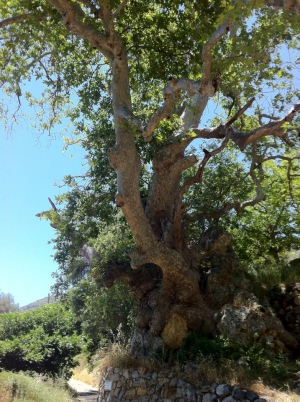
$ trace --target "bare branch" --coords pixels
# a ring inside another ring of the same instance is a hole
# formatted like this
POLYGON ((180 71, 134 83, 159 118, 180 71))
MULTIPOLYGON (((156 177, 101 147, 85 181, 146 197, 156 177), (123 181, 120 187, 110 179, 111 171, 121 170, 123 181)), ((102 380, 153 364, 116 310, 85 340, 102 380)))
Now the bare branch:
POLYGON ((28 69, 35 65, 36 62, 40 62, 42 58, 43 59, 45 57, 53 54, 53 51, 48 51, 50 52, 46 52, 42 54, 33 60, 28 64, 27 64, 26 68, 28 69))
POLYGON ((86 7, 92 11, 92 12, 95 16, 99 16, 99 13, 100 11, 91 1, 87 0, 77 0, 81 3, 86 7))
POLYGON ((288 10, 298 12, 300 12, 300 1, 298 0, 264 0, 264 4, 272 7, 279 10, 288 10))
POLYGON ((205 155, 201 162, 197 171, 195 175, 187 180, 180 189, 178 195, 176 202, 176 206, 174 220, 174 238, 175 246, 177 250, 181 250, 182 246, 182 231, 181 224, 182 216, 185 211, 185 206, 182 202, 183 196, 186 190, 194 184, 197 183, 201 183, 205 167, 210 158, 221 152, 227 145, 229 140, 229 135, 227 135, 220 146, 214 150, 210 152, 205 149, 203 151, 205 155))
POLYGON ((296 156, 291 158, 283 155, 273 155, 275 156, 270 156, 260 161, 262 163, 267 162, 265 161, 280 159, 288 162, 292 162, 293 160, 300 159, 300 155, 296 156))
POLYGON ((3 28, 7 26, 12 25, 16 23, 20 23, 30 19, 34 18, 34 15, 29 13, 30 14, 21 14, 4 20, 0 22, 0 28, 3 28))
POLYGON ((165 118, 169 119, 172 117, 172 113, 174 104, 174 97, 172 88, 169 84, 168 86, 164 88, 164 103, 162 107, 157 111, 154 114, 148 122, 146 126, 144 128, 142 134, 142 135, 147 143, 151 140, 152 134, 157 127, 160 122, 161 121, 165 118))
POLYGON ((249 100, 245 106, 240 109, 239 110, 225 125, 225 127, 228 127, 233 123, 251 106, 255 99, 255 97, 253 97, 253 98, 249 100))
POLYGON ((293 145, 289 139, 287 134, 282 126, 284 123, 292 121, 294 117, 296 112, 300 111, 300 104, 295 104, 286 116, 276 121, 262 126, 247 133, 242 133, 237 130, 232 128, 231 138, 239 147, 242 152, 248 144, 252 143, 265 136, 270 136, 279 137, 289 145, 293 145))
POLYGON ((61 15, 64 11, 64 8, 61 6, 60 1, 61 0, 47 0, 49 4, 51 4, 61 15))
POLYGON ((57 209, 55 205, 51 199, 50 198, 49 196, 48 199, 54 211, 57 212, 57 209))
POLYGON ((114 19, 118 17, 118 16, 122 11, 125 7, 129 1, 130 0, 123 0, 117 8, 115 12, 113 13, 113 17, 114 19))
POLYGON ((262 118, 269 118, 271 120, 278 120, 281 118, 273 116, 266 114, 259 114, 259 117, 262 118))
MULTIPOLYGON (((240 149, 242 151, 250 144, 265 136, 279 137, 289 145, 293 145, 283 127, 282 127, 284 123, 293 121, 296 112, 300 111, 300 103, 293 106, 286 116, 275 121, 259 127, 246 133, 243 133, 232 126, 228 127, 228 124, 231 120, 224 125, 222 125, 208 129, 204 128, 193 128, 193 133, 197 136, 193 137, 186 134, 181 136, 181 141, 188 145, 194 138, 213 139, 218 139, 226 137, 226 127, 230 132, 230 138, 240 149)), ((240 115, 240 113, 248 105, 251 100, 236 114, 240 115)))
POLYGON ((71 32, 89 41, 93 48, 97 49, 106 57, 110 60, 112 60, 112 52, 108 42, 107 37, 97 30, 89 27, 77 19, 86 16, 78 3, 71 3, 67 0, 47 0, 52 5, 59 11, 63 18, 63 22, 67 29, 71 32))
POLYGON ((214 32, 211 37, 206 43, 203 47, 202 54, 203 67, 202 74, 202 83, 200 93, 206 93, 211 91, 212 84, 211 83, 211 76, 212 58, 211 53, 212 49, 224 35, 226 35, 229 31, 232 21, 226 19, 222 25, 217 29, 214 32))

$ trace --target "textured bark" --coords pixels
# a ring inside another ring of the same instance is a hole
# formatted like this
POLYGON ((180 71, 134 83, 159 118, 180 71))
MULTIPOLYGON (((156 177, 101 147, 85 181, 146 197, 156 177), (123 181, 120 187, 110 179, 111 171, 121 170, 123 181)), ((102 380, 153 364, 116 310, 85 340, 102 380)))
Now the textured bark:
MULTIPOLYGON (((234 128, 232 124, 253 103, 253 98, 225 124, 212 128, 197 128, 210 97, 214 95, 216 88, 216 80, 212 75, 213 58, 212 53, 213 48, 226 34, 234 37, 237 27, 228 19, 215 31, 204 45, 202 53, 202 79, 198 81, 183 77, 170 77, 163 92, 163 103, 140 131, 145 141, 149 142, 159 123, 164 119, 170 119, 176 105, 182 100, 181 107, 176 112, 182 119, 182 127, 170 137, 153 159, 153 175, 145 210, 141 201, 139 188, 141 161, 135 143, 135 135, 141 126, 132 111, 127 53, 121 37, 114 28, 114 22, 129 1, 123 0, 114 12, 106 0, 90 1, 48 0, 49 4, 61 15, 62 21, 67 31, 90 42, 92 47, 102 53, 110 63, 112 74, 112 97, 116 143, 109 151, 109 161, 117 175, 116 205, 121 208, 135 240, 136 248, 131 254, 131 267, 137 271, 129 273, 129 267, 110 264, 111 275, 107 275, 106 285, 110 286, 117 277, 126 277, 140 304, 137 319, 137 328, 133 339, 132 348, 136 355, 148 355, 150 349, 161 346, 162 340, 172 348, 179 347, 189 331, 214 332, 213 316, 216 311, 216 302, 210 302, 209 296, 201 295, 205 278, 201 265, 200 251, 207 259, 213 255, 225 255, 230 247, 228 235, 211 233, 204 235, 201 245, 185 244, 181 226, 185 207, 183 201, 185 191, 194 184, 201 182, 204 169, 209 159, 224 149, 229 141, 233 141, 243 151, 248 145, 252 145, 253 161, 249 173, 257 189, 256 198, 242 203, 238 202, 228 203, 212 214, 190 215, 189 219, 208 218, 217 218, 234 208, 238 213, 248 206, 254 205, 265 198, 261 186, 263 171, 261 167, 257 168, 256 141, 265 136, 279 137, 291 146, 289 139, 283 128, 284 122, 290 122, 300 109, 300 104, 295 105, 285 117, 245 133, 234 128), (186 149, 195 138, 208 139, 223 139, 222 143, 213 151, 204 150, 204 157, 200 162, 196 175, 180 186, 183 171, 199 162, 195 155, 185 155, 186 149), (92 12, 96 19, 102 21, 102 31, 88 25, 89 16, 85 15, 85 6, 92 12), (144 271, 138 269, 144 267, 144 271)), ((265 0, 265 5, 284 10, 300 11, 300 0, 265 0)), ((19 23, 24 23, 32 18, 31 14, 21 14, 0 22, 0 28, 19 23)))

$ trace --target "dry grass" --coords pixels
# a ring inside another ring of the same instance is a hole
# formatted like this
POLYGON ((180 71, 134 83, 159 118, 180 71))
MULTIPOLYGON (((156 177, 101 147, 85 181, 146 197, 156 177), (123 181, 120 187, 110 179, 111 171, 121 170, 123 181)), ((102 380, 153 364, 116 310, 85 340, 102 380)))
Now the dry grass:
POLYGON ((88 363, 86 358, 83 354, 78 357, 79 365, 74 368, 73 371, 72 378, 77 379, 75 380, 81 381, 94 387, 97 388, 99 384, 100 372, 99 368, 97 367, 92 368, 88 363))
POLYGON ((0 385, 0 402, 10 402, 12 397, 11 392, 1 384, 0 385))
POLYGON ((230 360, 223 360, 221 363, 208 358, 203 360, 194 367, 194 370, 187 370, 183 373, 181 373, 181 378, 197 387, 204 384, 221 383, 225 383, 238 386, 244 389, 256 392, 261 397, 268 397, 269 402, 300 402, 300 395, 293 392, 285 392, 272 388, 261 381, 249 376, 249 370, 242 367, 237 368, 236 363, 230 360))
POLYGON ((39 377, 33 378, 21 373, 16 374, 4 371, 0 373, 0 402, 67 402, 72 402, 72 397, 65 389, 65 383, 58 381, 54 382, 50 381, 44 381, 39 377))
POLYGON ((299 402, 300 400, 300 395, 297 394, 292 392, 288 392, 288 393, 280 391, 281 390, 276 390, 265 385, 261 382, 259 381, 254 383, 253 383, 249 389, 257 393, 258 394, 262 397, 268 397, 269 400, 273 402, 299 402))
POLYGON ((99 350, 92 359, 93 370, 89 370, 86 360, 82 355, 80 360, 80 364, 74 371, 73 378, 82 381, 95 387, 97 387, 102 373, 106 367, 117 367, 121 369, 137 369, 140 373, 145 372, 158 372, 164 370, 171 370, 182 379, 197 387, 204 384, 221 383, 225 383, 238 386, 242 388, 256 392, 261 397, 268 397, 268 401, 273 402, 300 402, 300 395, 292 392, 284 392, 279 389, 272 388, 250 374, 248 367, 237 366, 235 361, 229 360, 216 361, 211 358, 204 358, 195 365, 183 366, 175 362, 171 367, 159 361, 143 361, 135 359, 129 354, 129 347, 116 343, 104 350, 99 350))

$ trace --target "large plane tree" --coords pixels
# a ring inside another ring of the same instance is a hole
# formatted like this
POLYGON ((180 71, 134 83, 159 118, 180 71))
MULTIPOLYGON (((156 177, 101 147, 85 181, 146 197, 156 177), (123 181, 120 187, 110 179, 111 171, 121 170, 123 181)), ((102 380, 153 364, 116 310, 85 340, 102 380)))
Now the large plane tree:
MULTIPOLYGON (((224 254, 230 247, 230 235, 214 228, 223 216, 243 213, 252 207, 263 202, 268 195, 263 180, 272 163, 284 165, 291 184, 297 176, 297 113, 300 109, 299 94, 295 85, 298 58, 292 55, 299 50, 300 0, 247 0, 231 2, 224 0, 189 1, 95 0, 12 0, 1 3, 1 83, 6 93, 15 95, 20 104, 24 98, 42 110, 40 129, 48 131, 66 115, 73 122, 77 135, 66 142, 81 142, 89 154, 89 175, 86 182, 76 187, 68 201, 67 213, 62 217, 54 204, 50 212, 53 226, 57 228, 63 239, 60 247, 73 251, 89 251, 83 243, 98 234, 98 228, 121 210, 130 229, 136 247, 129 253, 131 269, 112 262, 107 267, 112 278, 125 276, 140 299, 134 343, 144 346, 144 354, 161 338, 170 347, 179 347, 189 331, 215 332, 215 307, 202 292, 201 278, 205 260, 213 253, 224 254), (23 82, 30 89, 30 79, 43 81, 45 90, 40 100, 23 90, 23 82), (224 151, 227 155, 222 186, 222 169, 216 169, 224 151)), ((75 179, 68 176, 66 183, 73 184, 75 179)))

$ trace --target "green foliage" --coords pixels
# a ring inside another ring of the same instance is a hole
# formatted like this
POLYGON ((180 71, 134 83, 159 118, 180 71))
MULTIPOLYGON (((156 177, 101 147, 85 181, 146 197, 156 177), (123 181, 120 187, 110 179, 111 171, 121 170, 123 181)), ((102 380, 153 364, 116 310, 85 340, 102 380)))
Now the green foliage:
MULTIPOLYGON (((66 147, 74 143, 82 145, 86 151, 87 172, 81 178, 68 176, 63 179, 69 191, 57 198, 58 212, 53 210, 43 214, 58 231, 54 242, 59 271, 56 275, 58 291, 65 292, 72 286, 69 301, 83 329, 91 337, 93 346, 108 335, 108 327, 115 331, 120 320, 127 332, 131 327, 129 316, 134 305, 124 284, 118 284, 114 290, 107 291, 102 287, 115 281, 107 273, 122 268, 124 274, 129 267, 127 254, 133 243, 129 231, 113 203, 117 185, 116 176, 108 161, 107 150, 115 144, 111 92, 111 67, 105 57, 91 47, 90 43, 70 33, 61 21, 61 16, 48 1, 11 0, 0 4, 0 15, 2 19, 29 13, 28 19, 1 29, 0 76, 3 91, 20 101, 23 83, 32 79, 42 81, 45 89, 40 99, 35 99, 28 91, 25 96, 31 106, 36 108, 41 130, 51 133, 51 128, 65 117, 72 123, 73 133, 66 139, 66 147), (80 255, 83 244, 92 244, 98 254, 98 263, 87 266, 80 255)), ((203 68, 202 49, 217 28, 228 18, 234 22, 231 28, 236 27, 216 43, 212 50, 212 77, 219 82, 218 91, 212 101, 208 119, 217 124, 228 120, 251 96, 256 96, 256 106, 233 124, 242 131, 249 131, 261 125, 260 116, 265 110, 268 99, 268 113, 281 115, 287 104, 299 99, 299 90, 294 88, 292 63, 284 63, 283 50, 299 50, 300 17, 298 13, 282 12, 265 6, 262 1, 238 1, 235 5, 223 0, 199 1, 154 1, 131 0, 115 20, 115 27, 127 48, 133 111, 142 127, 163 102, 162 90, 169 76, 201 80, 203 68)), ((184 196, 186 211, 184 218, 185 241, 198 243, 204 231, 211 225, 221 226, 230 231, 236 240, 235 250, 249 271, 266 275, 261 266, 270 266, 292 247, 299 247, 299 171, 296 163, 286 164, 284 158, 280 163, 270 159, 266 166, 262 188, 269 195, 265 204, 258 203, 254 209, 247 208, 238 216, 233 209, 220 219, 212 215, 228 204, 248 202, 256 197, 256 184, 260 170, 259 163, 251 167, 251 149, 247 148, 242 156, 236 146, 229 144, 223 153, 210 160, 205 170, 202 183, 189 189, 184 196)), ((145 206, 153 173, 154 158, 182 124, 176 113, 170 121, 161 121, 150 143, 144 142, 137 127, 131 130, 141 159, 142 170, 140 185, 141 200, 145 206)), ((46 345, 49 333, 39 326, 20 342, 15 338, 6 341, 8 346, 2 345, 4 355, 12 350, 25 366, 33 361, 38 365, 47 354, 42 348, 41 338, 46 345), (36 343, 29 343, 32 336, 36 343)), ((297 157, 297 151, 288 151, 286 146, 277 140, 264 138, 257 144, 257 154, 262 158, 271 157, 271 152, 280 148, 283 155, 297 157)), ((80 2, 86 17, 77 17, 81 23, 102 34, 107 30, 94 12, 86 6, 87 2, 80 2)), ((196 167, 183 173, 182 183, 196 173, 196 167)), ((219 141, 206 141, 205 148, 211 150, 219 145, 219 141)), ((219 350, 217 345, 203 345, 201 349, 219 350)), ((120 1, 109 0, 108 4, 115 10, 120 1)), ((286 125, 285 130, 294 130, 297 126, 286 125)), ((204 141, 197 141, 196 146, 204 147, 204 141)), ((58 362, 53 365, 59 372, 61 368, 58 362)), ((3 104, 1 116, 7 115, 3 104)), ((297 141, 296 132, 292 131, 292 138, 297 141)))
POLYGON ((18 310, 19 306, 19 305, 15 303, 14 298, 11 294, 8 293, 6 294, 2 292, 0 292, 0 314, 3 313, 7 313, 18 310))
POLYGON ((75 318, 73 314, 64 308, 61 304, 56 303, 46 305, 38 309, 22 313, 14 313, 2 314, 0 317, 0 366, 6 370, 23 371, 32 371, 53 377, 58 376, 69 377, 71 373, 71 369, 77 365, 73 358, 79 353, 82 343, 82 338, 76 329, 75 318))
POLYGON ((128 252, 133 245, 132 239, 127 226, 123 218, 120 218, 119 223, 115 225, 104 226, 97 238, 92 244, 98 255, 97 262, 86 271, 84 278, 77 278, 73 287, 68 293, 67 298, 68 304, 76 316, 78 321, 81 325, 82 330, 88 340, 86 347, 90 352, 96 349, 99 345, 111 340, 118 332, 121 325, 122 331, 128 338, 132 334, 134 323, 134 314, 136 306, 136 302, 126 283, 118 280, 118 275, 115 279, 113 272, 116 266, 122 270, 130 270, 128 252))
POLYGON ((57 380, 55 382, 50 380, 45 381, 40 377, 31 377, 22 373, 14 373, 2 371, 0 374, 0 394, 3 402, 8 402, 13 400, 15 402, 72 402, 72 395, 67 390, 65 382, 57 380))
POLYGON ((260 377, 273 382, 286 379, 288 369, 285 363, 285 359, 280 355, 275 356, 270 358, 261 344, 255 344, 248 347, 241 347, 233 344, 221 336, 211 338, 191 332, 186 339, 184 346, 173 353, 172 358, 182 364, 191 361, 199 363, 207 358, 211 358, 216 362, 222 365, 222 361, 229 360, 236 362, 237 368, 243 366, 244 370, 248 371, 251 377, 255 373, 254 378, 260 377))
POLYGON ((89 280, 80 281, 77 286, 71 289, 68 295, 68 303, 76 316, 78 321, 81 325, 82 331, 86 338, 86 342, 84 348, 90 353, 109 342, 113 341, 115 336, 121 329, 127 340, 132 334, 135 322, 134 315, 136 303, 127 286, 123 283, 117 282, 111 289, 99 288, 94 280, 89 280))

